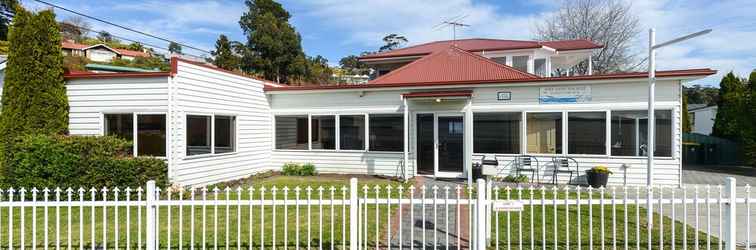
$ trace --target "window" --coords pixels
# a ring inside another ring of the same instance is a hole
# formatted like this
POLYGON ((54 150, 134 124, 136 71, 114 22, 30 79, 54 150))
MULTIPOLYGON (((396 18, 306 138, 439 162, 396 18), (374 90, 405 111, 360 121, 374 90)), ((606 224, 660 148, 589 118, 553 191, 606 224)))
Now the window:
POLYGON ((402 114, 371 114, 369 117, 369 151, 381 151, 400 152, 404 151, 404 119, 402 114))
POLYGON ((507 57, 492 57, 494 58, 489 58, 492 60, 500 64, 505 65, 506 65, 507 57))
POLYGON ((142 156, 166 156, 166 116, 162 114, 137 114, 137 139, 136 143, 137 147, 137 155, 142 156))
POLYGON ((166 156, 166 119, 164 114, 145 114, 124 113, 120 114, 104 114, 104 129, 105 135, 111 135, 128 140, 131 140, 138 149, 135 155, 144 156, 155 156, 162 157, 166 156), (134 119, 137 119, 136 139, 134 136, 134 119))
MULTIPOLYGON (((134 116, 131 112, 126 114, 104 114, 105 121, 104 132, 105 135, 113 136, 130 141, 133 141, 133 116, 134 116)), ((133 145, 129 150, 128 154, 133 154, 133 145)))
POLYGON ((335 149, 335 141, 336 137, 335 128, 335 116, 331 115, 324 115, 322 116, 312 116, 312 125, 311 148, 314 149, 335 149))
POLYGON ((235 151, 235 123, 236 117, 232 116, 225 116, 215 115, 214 134, 215 137, 214 142, 214 153, 218 154, 221 153, 227 153, 235 151))
MULTIPOLYGON (((643 110, 635 111, 611 111, 611 154, 617 156, 647 156, 647 142, 648 122, 647 111, 643 110)), ((656 122, 655 131, 655 156, 671 157, 672 131, 672 115, 670 110, 655 110, 655 117, 656 122)))
POLYGON ((539 76, 546 77, 550 76, 549 72, 545 71, 547 70, 546 63, 546 59, 544 58, 540 58, 538 59, 534 59, 534 70, 535 74, 539 76))
POLYGON ((512 59, 512 67, 519 70, 523 72, 528 72, 528 62, 529 56, 513 56, 512 59))
POLYGON ((209 116, 187 115, 187 150, 186 155, 192 155, 209 154, 213 152, 211 152, 211 117, 209 116))
POLYGON ((568 112, 568 154, 587 154, 606 155, 606 112, 568 112))
POLYGON ((339 119, 340 127, 340 149, 347 150, 364 150, 365 140, 364 141, 365 133, 365 115, 341 115, 339 119))
POLYGON ((526 122, 527 126, 527 153, 558 154, 562 153, 562 112, 552 112, 550 113, 528 113, 526 122))
POLYGON ((308 150, 308 117, 304 114, 299 116, 275 116, 275 135, 276 149, 287 149, 308 150))
POLYGON ((473 126, 475 130, 474 135, 474 152, 479 153, 517 154, 520 152, 520 129, 521 113, 474 113, 473 126))

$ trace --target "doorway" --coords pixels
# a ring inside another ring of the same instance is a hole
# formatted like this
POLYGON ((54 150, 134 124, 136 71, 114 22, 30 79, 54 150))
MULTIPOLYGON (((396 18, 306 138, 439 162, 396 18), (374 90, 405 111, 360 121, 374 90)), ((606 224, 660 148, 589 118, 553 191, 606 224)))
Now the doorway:
POLYGON ((454 114, 423 113, 416 116, 417 124, 417 164, 418 162, 417 174, 424 175, 432 175, 436 177, 444 177, 453 178, 464 177, 464 116, 458 113, 454 114))

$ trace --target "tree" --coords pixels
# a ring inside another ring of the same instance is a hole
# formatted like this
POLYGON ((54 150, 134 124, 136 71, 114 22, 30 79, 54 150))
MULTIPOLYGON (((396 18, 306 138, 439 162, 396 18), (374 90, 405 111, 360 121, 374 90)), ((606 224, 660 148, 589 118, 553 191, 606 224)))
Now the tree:
POLYGON ((756 124, 756 69, 750 73, 747 87, 748 91, 745 111, 749 114, 745 116, 747 119, 744 123, 744 129, 746 129, 745 143, 744 148, 746 153, 745 157, 746 163, 752 166, 756 167, 756 126, 753 125, 756 124))
POLYGON ((407 43, 408 41, 406 37, 395 34, 391 34, 386 36, 382 39, 384 42, 386 44, 380 47, 379 52, 381 52, 393 50, 401 47, 402 45, 407 43))
MULTIPOLYGON (((536 39, 544 41, 579 39, 587 39, 605 46, 592 55, 594 72, 603 73, 630 70, 638 66, 635 57, 632 53, 631 47, 639 32, 639 17, 631 12, 629 3, 619 0, 565 0, 555 14, 543 20, 540 24, 536 24, 536 39)), ((573 69, 582 74, 587 73, 587 62, 582 62, 573 69)))
POLYGON ((211 61, 214 65, 220 68, 228 70, 234 70, 239 69, 240 59, 235 53, 234 55, 232 44, 225 35, 220 35, 217 41, 216 40, 215 50, 211 52, 213 58, 211 61))
POLYGON ((84 39, 88 35, 91 25, 82 18, 78 16, 72 16, 67 18, 59 23, 63 39, 69 40, 73 40, 78 42, 84 39))
POLYGON ((129 50, 138 51, 144 51, 145 48, 144 45, 138 42, 134 42, 130 44, 129 43, 128 48, 129 50))
POLYGON ((744 129, 748 125, 744 123, 749 112, 743 112, 749 109, 745 107, 745 100, 747 87, 742 79, 738 78, 732 71, 724 77, 720 83, 719 95, 720 99, 716 106, 718 106, 715 121, 713 128, 712 135, 737 141, 742 141, 744 129))
POLYGON ((112 42, 114 40, 111 34, 108 32, 104 30, 103 30, 99 32, 97 36, 97 39, 103 42, 108 43, 112 42))
POLYGON ((347 74, 357 74, 362 75, 369 74, 370 68, 364 63, 359 61, 358 56, 354 55, 350 55, 340 59, 339 62, 341 69, 345 70, 347 74))
POLYGON ((171 41, 168 48, 170 53, 182 54, 182 46, 177 43, 172 41, 172 43, 171 41))
POLYGON ((4 41, 8 41, 8 33, 10 24, 13 17, 16 11, 16 7, 18 6, 18 0, 0 0, 0 40, 4 41))
POLYGON ((247 11, 241 17, 239 23, 247 39, 246 48, 239 51, 242 56, 241 68, 246 71, 260 73, 264 78, 278 82, 287 83, 293 79, 300 79, 307 76, 307 60, 301 46, 301 37, 289 22, 290 14, 278 3, 272 0, 246 0, 247 11))
MULTIPOLYGON (((45 10, 35 14, 18 7, 8 34, 10 45, 2 98, 2 113, 0 113, 0 147, 7 148, 15 141, 18 136, 29 134, 63 134, 67 132, 68 122, 68 102, 64 83, 63 56, 61 52, 61 37, 54 13, 50 10, 45 10)), ((9 152, 5 150, 0 150, 3 160, 9 152)), ((3 163, 5 168, 11 167, 3 163)))
POLYGON ((691 124, 692 121, 688 112, 688 103, 687 98, 686 98, 683 93, 682 102, 682 109, 681 107, 682 113, 682 121, 683 119, 682 127, 682 131, 685 133, 689 133, 692 131, 691 124))
POLYGON ((690 87, 683 86, 683 93, 689 103, 694 104, 705 104, 711 106, 716 105, 719 100, 719 88, 697 85, 693 85, 690 87))
POLYGON ((329 83, 332 75, 333 71, 328 65, 327 59, 319 55, 315 57, 307 57, 307 69, 308 75, 306 79, 308 82, 318 84, 325 84, 329 83))

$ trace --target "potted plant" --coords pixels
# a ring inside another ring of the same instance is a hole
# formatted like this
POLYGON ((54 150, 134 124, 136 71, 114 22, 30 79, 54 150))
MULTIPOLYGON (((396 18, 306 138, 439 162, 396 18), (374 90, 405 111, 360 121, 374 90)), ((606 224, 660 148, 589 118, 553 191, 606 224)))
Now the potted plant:
POLYGON ((589 185, 594 188, 598 188, 607 184, 609 175, 613 174, 613 172, 609 170, 606 166, 600 165, 589 169, 591 170, 586 170, 587 180, 589 185))

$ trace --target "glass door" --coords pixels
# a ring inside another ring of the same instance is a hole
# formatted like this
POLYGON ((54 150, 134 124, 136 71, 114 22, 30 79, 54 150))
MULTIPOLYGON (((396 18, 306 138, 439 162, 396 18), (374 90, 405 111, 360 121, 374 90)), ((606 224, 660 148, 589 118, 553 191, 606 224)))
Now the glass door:
POLYGON ((438 140, 436 167, 437 165, 436 174, 437 177, 462 177, 464 170, 464 116, 456 115, 451 116, 441 115, 437 117, 437 142, 438 140))

